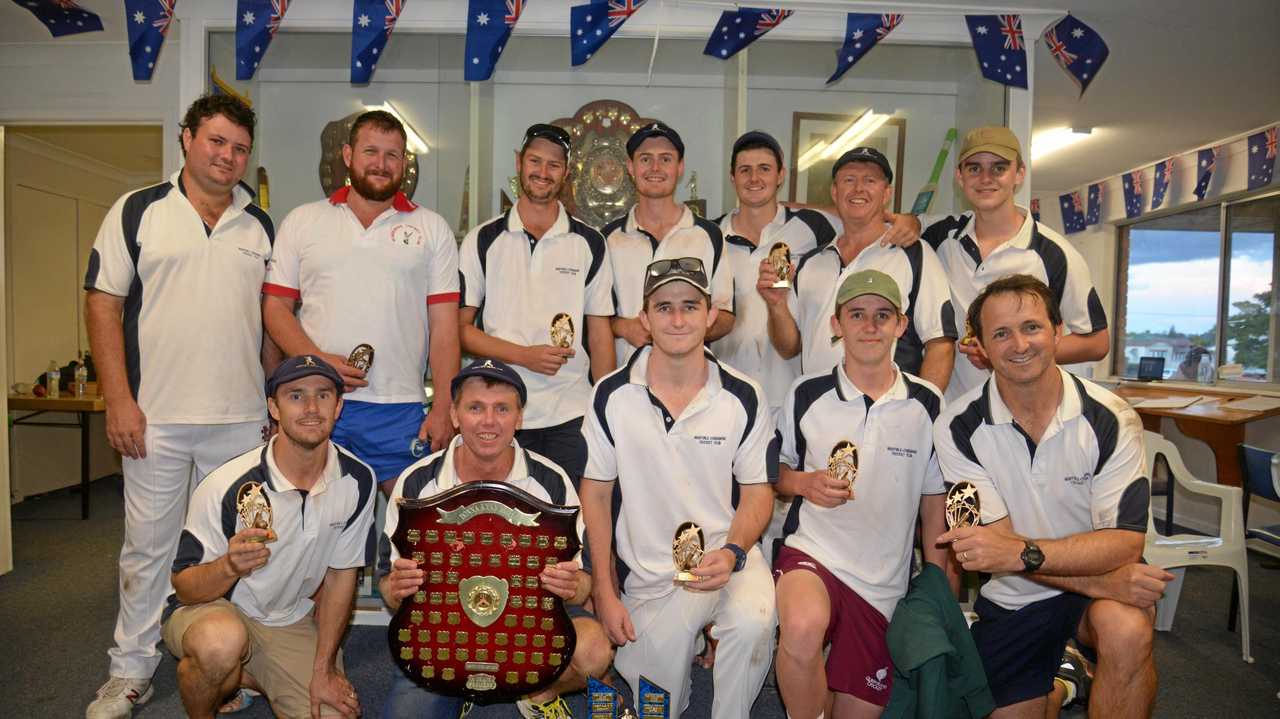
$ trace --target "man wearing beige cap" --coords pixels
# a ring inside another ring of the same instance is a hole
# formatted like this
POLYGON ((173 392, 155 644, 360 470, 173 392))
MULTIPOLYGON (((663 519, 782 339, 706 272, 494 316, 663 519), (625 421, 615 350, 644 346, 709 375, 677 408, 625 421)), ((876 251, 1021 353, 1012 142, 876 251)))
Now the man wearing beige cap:
MULTIPOLYGON (((1060 364, 1094 361, 1106 356, 1110 343, 1106 316, 1083 257, 1061 235, 1030 217, 1029 211, 1014 204, 1014 193, 1026 176, 1020 141, 1008 127, 977 127, 966 134, 957 161, 956 180, 973 210, 931 222, 925 219, 923 238, 937 253, 950 281, 956 313, 963 318, 974 298, 992 281, 1013 274, 1030 274, 1048 285, 1061 307, 1068 333, 1058 345, 1056 360, 1060 364)), ((982 383, 989 375, 990 364, 977 343, 967 336, 959 342, 947 398, 953 399, 982 383)))

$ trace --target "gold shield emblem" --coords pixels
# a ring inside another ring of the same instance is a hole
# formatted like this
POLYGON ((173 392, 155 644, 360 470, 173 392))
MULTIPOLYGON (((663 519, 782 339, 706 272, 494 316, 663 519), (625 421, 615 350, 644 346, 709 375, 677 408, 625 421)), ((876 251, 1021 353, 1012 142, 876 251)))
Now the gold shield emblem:
POLYGON ((508 581, 494 576, 487 575, 467 577, 459 582, 459 594, 463 610, 469 619, 479 627, 486 627, 495 622, 501 615, 507 604, 509 594, 508 581))

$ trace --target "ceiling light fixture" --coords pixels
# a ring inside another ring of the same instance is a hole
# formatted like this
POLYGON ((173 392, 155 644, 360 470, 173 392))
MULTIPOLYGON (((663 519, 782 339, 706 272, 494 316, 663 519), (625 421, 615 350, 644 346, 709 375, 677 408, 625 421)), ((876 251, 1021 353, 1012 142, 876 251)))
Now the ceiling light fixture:
POLYGON ((1089 127, 1074 128, 1066 127, 1058 127, 1040 133, 1032 138, 1031 157, 1033 161, 1041 159, 1056 151, 1074 144, 1088 137, 1092 132, 1093 128, 1089 127))
POLYGON ((427 143, 397 109, 387 100, 383 104, 374 106, 366 105, 365 110, 379 110, 387 112, 396 118, 404 127, 407 137, 407 148, 416 155, 425 155, 430 151, 427 143))

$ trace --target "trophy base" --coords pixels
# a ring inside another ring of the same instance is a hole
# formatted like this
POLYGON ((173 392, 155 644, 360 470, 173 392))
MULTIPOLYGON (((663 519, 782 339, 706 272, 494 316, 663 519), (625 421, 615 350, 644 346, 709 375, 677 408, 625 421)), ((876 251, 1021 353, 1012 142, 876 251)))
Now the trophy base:
POLYGON ((674 583, 678 585, 700 581, 702 578, 692 572, 684 571, 680 571, 675 574, 674 583))
POLYGON ((779 280, 772 283, 771 287, 777 289, 790 289, 792 285, 790 281, 785 279, 783 280, 779 280))
POLYGON ((273 543, 279 538, 273 529, 267 529, 268 535, 265 537, 256 536, 247 538, 247 541, 259 543, 273 543))

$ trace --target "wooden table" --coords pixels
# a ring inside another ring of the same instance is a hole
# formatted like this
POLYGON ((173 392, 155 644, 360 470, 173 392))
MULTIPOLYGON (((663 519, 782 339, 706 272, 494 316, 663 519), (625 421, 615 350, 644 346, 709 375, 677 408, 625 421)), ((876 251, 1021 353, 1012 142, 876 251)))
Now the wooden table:
POLYGON ((66 428, 78 427, 80 431, 80 479, 82 519, 88 519, 90 508, 90 485, 89 428, 90 414, 105 412, 105 402, 102 397, 90 396, 78 398, 66 394, 56 399, 36 397, 32 395, 22 395, 8 394, 8 410, 13 411, 29 411, 30 413, 13 420, 12 425, 18 425, 66 428), (62 412, 75 414, 78 420, 76 424, 32 421, 46 412, 62 412))
POLYGON ((1203 395, 1206 399, 1184 408, 1154 408, 1134 407, 1142 419, 1145 429, 1159 433, 1162 418, 1171 418, 1183 435, 1204 441, 1214 454, 1218 483, 1238 487, 1242 485, 1242 477, 1237 446, 1245 441, 1245 425, 1251 422, 1280 415, 1280 408, 1258 411, 1232 409, 1222 406, 1233 400, 1254 396, 1252 392, 1220 389, 1215 387, 1193 388, 1165 386, 1159 383, 1137 383, 1123 382, 1113 391, 1126 399, 1170 398, 1203 395))

